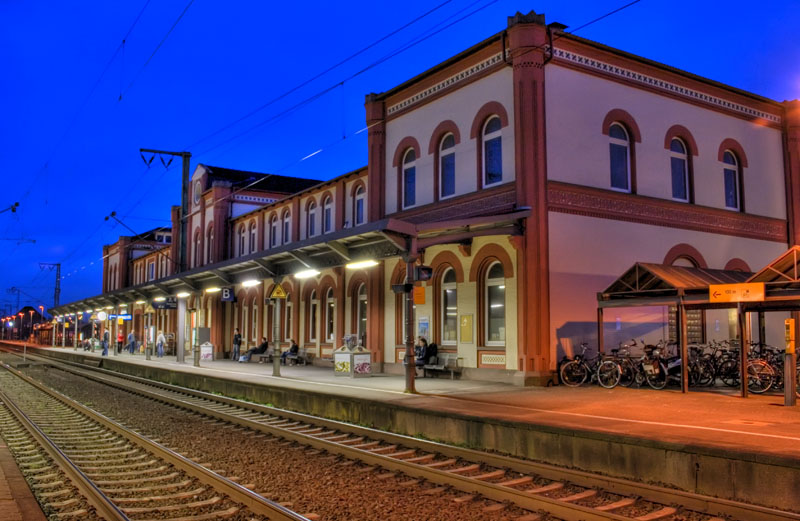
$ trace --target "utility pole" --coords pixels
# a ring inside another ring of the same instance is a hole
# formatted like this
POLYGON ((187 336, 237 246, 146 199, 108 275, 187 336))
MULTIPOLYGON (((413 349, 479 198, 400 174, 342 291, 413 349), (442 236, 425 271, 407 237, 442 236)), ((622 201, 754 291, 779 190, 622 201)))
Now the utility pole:
POLYGON ((20 297, 21 291, 20 289, 15 287, 10 287, 12 288, 7 289, 7 293, 12 294, 16 294, 16 310, 12 312, 15 313, 19 311, 20 307, 20 297))
MULTIPOLYGON (((187 270, 186 255, 188 239, 187 234, 188 224, 186 221, 188 214, 190 164, 191 152, 179 152, 140 148, 140 153, 145 163, 149 167, 157 153, 160 156, 182 157, 182 176, 181 213, 179 221, 179 239, 178 259, 179 272, 187 270), (144 153, 154 154, 148 161, 145 157, 144 153)), ((168 168, 173 158, 166 162, 161 157, 161 161, 165 168, 168 168)))
POLYGON ((58 307, 59 303, 61 288, 60 289, 61 274, 60 276, 61 264, 59 263, 39 263, 40 269, 43 270, 46 268, 49 268, 51 272, 54 268, 56 271, 56 275, 54 295, 54 307, 58 307))

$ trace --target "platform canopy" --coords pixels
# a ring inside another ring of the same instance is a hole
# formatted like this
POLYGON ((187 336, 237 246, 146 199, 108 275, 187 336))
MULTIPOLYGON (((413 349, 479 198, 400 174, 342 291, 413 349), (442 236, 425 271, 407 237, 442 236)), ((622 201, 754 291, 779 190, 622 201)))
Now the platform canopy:
POLYGON ((605 307, 663 305, 673 304, 683 297, 686 303, 695 303, 708 302, 708 294, 709 284, 729 284, 745 282, 754 274, 748 272, 667 265, 650 263, 636 263, 605 290, 598 294, 598 306, 605 307))

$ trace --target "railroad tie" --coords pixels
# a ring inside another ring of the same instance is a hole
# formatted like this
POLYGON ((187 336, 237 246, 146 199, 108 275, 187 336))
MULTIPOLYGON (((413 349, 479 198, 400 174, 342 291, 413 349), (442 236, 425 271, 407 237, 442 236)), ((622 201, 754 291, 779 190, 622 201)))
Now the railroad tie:
POLYGON ((84 516, 88 515, 88 511, 85 509, 79 509, 74 511, 68 512, 59 513, 55 514, 57 518, 62 519, 75 518, 75 517, 79 518, 83 518, 84 516))
POLYGON ((560 501, 567 502, 573 502, 589 498, 595 496, 597 493, 597 491, 593 489, 588 489, 581 492, 576 493, 565 497, 559 498, 560 501))
POLYGON ((409 450, 402 451, 389 454, 387 455, 390 457, 396 459, 404 459, 409 456, 412 456, 417 453, 415 449, 411 449, 409 450))
POLYGON ((463 474, 474 471, 480 469, 480 464, 470 464, 472 465, 467 465, 463 467, 448 470, 449 473, 456 474, 463 474))
POLYGON ((473 476, 473 479, 480 480, 486 480, 504 477, 506 471, 501 469, 482 474, 477 476, 473 476))
POLYGON ((667 517, 672 515, 677 512, 677 509, 672 507, 663 507, 663 508, 645 515, 634 518, 638 521, 653 521, 667 517))
POLYGON ((475 495, 469 494, 467 494, 453 499, 453 502, 460 503, 465 503, 473 501, 475 499, 475 495))
POLYGON ((164 512, 177 511, 190 508, 200 508, 214 505, 223 501, 222 497, 216 496, 206 500, 189 503, 152 507, 134 507, 122 508, 122 510, 126 515, 139 514, 143 514, 155 512, 164 512))
POLYGON ((422 464, 430 461, 434 459, 435 458, 435 454, 428 454, 424 455, 404 460, 408 463, 413 463, 422 464))
POLYGON ((495 503, 487 506, 483 508, 483 512, 488 513, 497 512, 505 509, 506 505, 502 503, 495 503))
MULTIPOLYGON (((221 519, 225 519, 233 516, 239 511, 239 507, 231 507, 226 510, 209 513, 176 518, 170 518, 170 521, 204 521, 221 519)), ((143 519, 137 521, 163 521, 162 518, 153 518, 151 519, 143 519)))
POLYGON ((513 520, 516 521, 538 521, 542 519, 542 515, 537 513, 529 513, 515 519, 513 520))
POLYGON ((370 449, 368 449, 368 452, 370 452, 374 454, 383 454, 392 452, 396 450, 398 446, 394 445, 388 445, 390 446, 381 447, 370 449))
POLYGON ((498 483, 498 485, 509 487, 513 487, 525 484, 532 482, 533 478, 529 476, 526 476, 518 478, 509 480, 498 483))
POLYGON ((424 466, 428 468, 440 468, 450 466, 456 463, 458 461, 455 459, 448 459, 442 461, 425 464, 424 466))
POLYGON ((564 487, 564 483, 560 482, 555 482, 544 486, 532 489, 527 490, 524 492, 531 494, 540 494, 560 489, 564 487))
POLYGON ((596 510, 603 511, 610 511, 632 505, 636 502, 636 498, 624 498, 615 502, 595 507, 596 510))
POLYGON ((378 441, 371 441, 373 442, 361 443, 363 444, 354 445, 353 448, 365 450, 366 449, 374 447, 376 447, 381 443, 378 441))
POLYGON ((347 439, 343 441, 340 441, 339 444, 344 445, 352 445, 360 443, 365 439, 362 437, 357 437, 355 438, 347 439))

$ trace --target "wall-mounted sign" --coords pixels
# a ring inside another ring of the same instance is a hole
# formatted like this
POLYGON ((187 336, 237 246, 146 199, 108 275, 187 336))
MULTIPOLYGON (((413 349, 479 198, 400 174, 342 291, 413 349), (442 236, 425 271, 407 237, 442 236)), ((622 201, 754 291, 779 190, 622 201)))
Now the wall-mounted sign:
POLYGON ((424 305, 426 297, 425 290, 425 286, 414 286, 413 291, 413 300, 415 305, 424 305))
POLYGON ((165 309, 177 309, 177 305, 178 301, 177 297, 168 297, 163 301, 153 301, 153 308, 162 310, 165 309))
POLYGON ((754 302, 763 301, 765 297, 765 287, 764 283, 740 283, 738 284, 727 284, 709 285, 709 302, 754 302))
POLYGON ((232 287, 225 287, 221 288, 220 297, 221 302, 235 302, 235 295, 232 287))
POLYGON ((281 284, 276 284, 270 293, 269 298, 272 299, 286 299, 287 295, 281 284))

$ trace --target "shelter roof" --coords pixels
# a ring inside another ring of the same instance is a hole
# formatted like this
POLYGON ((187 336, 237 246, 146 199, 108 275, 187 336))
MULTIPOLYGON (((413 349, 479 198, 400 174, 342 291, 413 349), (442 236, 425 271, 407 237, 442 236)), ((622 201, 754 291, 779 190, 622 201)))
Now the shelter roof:
POLYGON ((763 282, 773 286, 796 284, 800 283, 800 246, 793 246, 788 250, 752 276, 747 282, 763 282))
POLYGON ((748 272, 667 265, 648 263, 636 263, 604 291, 604 295, 613 294, 620 297, 653 295, 669 295, 687 291, 707 291, 709 284, 725 284, 745 282, 753 274, 748 272))

